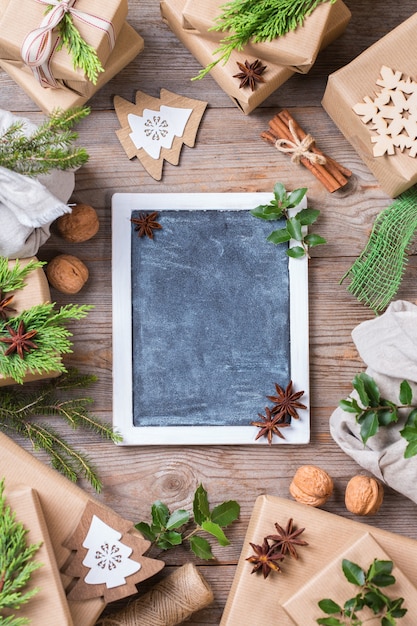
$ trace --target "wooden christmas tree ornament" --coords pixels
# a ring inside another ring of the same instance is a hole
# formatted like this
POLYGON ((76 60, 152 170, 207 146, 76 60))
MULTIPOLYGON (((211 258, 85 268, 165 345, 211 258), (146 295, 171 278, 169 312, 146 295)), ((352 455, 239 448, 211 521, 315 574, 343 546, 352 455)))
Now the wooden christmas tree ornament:
POLYGON ((192 99, 161 89, 160 98, 155 98, 139 91, 136 92, 136 100, 134 104, 118 96, 114 98, 115 110, 122 128, 116 133, 127 155, 131 159, 136 156, 150 175, 157 180, 161 180, 164 159, 173 165, 178 165, 183 143, 190 147, 194 147, 199 124, 207 106, 206 102, 192 99))
POLYGON ((67 597, 72 600, 84 600, 102 596, 106 603, 137 593, 136 584, 154 575, 164 567, 165 562, 142 556, 149 549, 150 543, 134 530, 133 523, 125 520, 115 513, 101 506, 97 502, 89 501, 86 506, 76 530, 63 545, 73 551, 62 569, 63 573, 75 578, 67 592, 67 597))

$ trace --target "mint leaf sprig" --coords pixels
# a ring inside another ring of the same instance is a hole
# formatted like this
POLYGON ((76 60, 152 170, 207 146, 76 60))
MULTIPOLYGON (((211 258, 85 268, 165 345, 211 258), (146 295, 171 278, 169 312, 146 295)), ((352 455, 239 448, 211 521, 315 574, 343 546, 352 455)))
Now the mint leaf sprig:
POLYGON ((278 220, 285 218, 285 227, 272 231, 266 240, 275 244, 287 243, 292 239, 300 244, 289 248, 285 253, 290 257, 295 258, 310 257, 309 252, 309 248, 326 243, 325 238, 313 233, 307 233, 306 227, 316 222, 321 211, 309 208, 302 209, 293 215, 290 210, 298 206, 307 192, 307 188, 300 188, 288 193, 283 184, 279 182, 274 185, 274 199, 267 205, 261 205, 250 211, 254 217, 265 220, 278 220))
POLYGON ((399 421, 399 409, 410 409, 405 425, 400 434, 408 443, 404 453, 404 459, 417 455, 417 404, 413 404, 413 395, 411 387, 407 380, 401 381, 399 392, 399 405, 382 397, 378 386, 373 378, 364 372, 356 375, 352 382, 353 387, 359 396, 359 400, 352 398, 341 400, 338 405, 345 411, 355 415, 356 422, 360 425, 360 435, 364 444, 377 433, 380 427, 386 427, 399 421))
POLYGON ((152 523, 148 523, 143 521, 135 524, 135 528, 147 539, 162 550, 168 550, 187 541, 195 555, 204 560, 210 560, 214 558, 209 541, 198 533, 204 532, 215 538, 222 547, 231 544, 223 529, 239 518, 240 506, 236 501, 231 500, 222 503, 210 510, 208 494, 201 483, 195 491, 193 502, 193 519, 190 512, 183 509, 179 509, 171 513, 166 505, 159 500, 153 503, 151 510, 152 523), (193 520, 195 527, 186 534, 184 527, 193 520))
POLYGON ((381 618, 381 626, 396 626, 396 618, 401 618, 407 613, 407 609, 402 607, 405 598, 390 599, 381 589, 394 584, 396 579, 392 574, 393 562, 375 559, 366 571, 351 561, 343 558, 342 569, 347 580, 352 584, 360 588, 358 594, 347 600, 342 607, 331 599, 324 599, 317 602, 320 608, 328 617, 323 617, 316 620, 317 624, 325 626, 360 626, 369 620, 362 620, 357 613, 367 607, 373 612, 374 616, 381 618))

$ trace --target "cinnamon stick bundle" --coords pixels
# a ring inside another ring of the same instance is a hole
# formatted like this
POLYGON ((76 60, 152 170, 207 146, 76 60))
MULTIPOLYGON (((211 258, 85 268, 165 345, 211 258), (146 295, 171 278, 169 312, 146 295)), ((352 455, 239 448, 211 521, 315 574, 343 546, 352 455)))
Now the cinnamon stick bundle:
POLYGON ((302 129, 288 111, 284 109, 269 121, 269 129, 261 134, 261 138, 274 145, 278 150, 292 155, 292 160, 297 163, 301 163, 315 175, 315 176, 326 188, 331 193, 341 188, 347 184, 352 172, 333 159, 324 154, 315 144, 314 138, 302 129))

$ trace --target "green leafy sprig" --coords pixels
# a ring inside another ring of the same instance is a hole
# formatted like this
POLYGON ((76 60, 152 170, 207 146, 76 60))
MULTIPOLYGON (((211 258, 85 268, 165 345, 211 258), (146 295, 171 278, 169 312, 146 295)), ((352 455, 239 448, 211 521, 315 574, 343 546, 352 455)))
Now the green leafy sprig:
POLYGON ((81 427, 98 434, 102 439, 120 442, 122 437, 113 431, 112 427, 90 413, 89 408, 93 401, 91 397, 69 397, 70 390, 89 388, 97 379, 94 375, 81 374, 75 369, 69 369, 66 373, 45 383, 26 384, 18 389, 5 387, 0 389, 0 429, 7 434, 18 434, 31 441, 35 449, 44 450, 50 457, 52 466, 74 482, 81 476, 85 477, 99 493, 101 489, 101 482, 87 456, 78 451, 47 423, 36 421, 39 416, 63 418, 74 430, 81 427), (62 396, 65 391, 65 400, 62 396))
POLYGON ((22 265, 18 258, 10 268, 6 257, 0 256, 0 293, 6 293, 23 289, 26 285, 25 281, 27 277, 31 272, 44 266, 46 262, 31 260, 25 265, 22 265))
POLYGON ((360 435, 364 444, 377 433, 380 427, 385 427, 398 422, 400 409, 408 409, 409 411, 404 428, 399 433, 408 443, 404 453, 405 459, 417 455, 417 405, 413 403, 413 395, 411 387, 407 380, 403 380, 400 385, 399 394, 400 405, 382 397, 378 386, 373 378, 364 372, 356 375, 352 382, 353 387, 359 396, 359 400, 352 398, 341 400, 339 406, 345 411, 355 415, 356 422, 360 425, 360 435))
POLYGON ((91 112, 88 107, 78 107, 65 111, 57 110, 50 114, 46 120, 34 130, 29 137, 23 132, 24 122, 18 121, 9 126, 0 136, 0 166, 28 176, 35 176, 47 173, 54 169, 66 170, 78 168, 87 162, 88 154, 84 148, 71 146, 79 135, 71 129, 91 112))
POLYGON ((3 610, 15 611, 30 600, 39 590, 38 588, 24 591, 34 571, 40 568, 42 564, 34 561, 34 556, 42 543, 27 545, 27 531, 21 522, 16 520, 15 514, 7 504, 4 492, 4 478, 0 482, 0 624, 6 626, 23 626, 30 623, 29 618, 20 618, 13 615, 2 618, 3 610))
POLYGON ((251 211, 252 216, 265 220, 276 220, 285 219, 285 227, 275 230, 267 237, 267 241, 271 242, 275 244, 286 243, 292 239, 301 244, 292 247, 287 250, 286 254, 293 258, 309 257, 309 248, 326 243, 324 238, 316 234, 306 232, 306 227, 314 223, 320 214, 319 210, 308 208, 302 209, 294 215, 290 214, 290 210, 298 206, 307 192, 307 188, 300 188, 288 193, 282 183, 276 183, 274 187, 274 199, 267 205, 260 205, 251 211))
POLYGON ((359 588, 358 594, 347 600, 342 607, 331 599, 322 599, 318 604, 321 610, 330 617, 325 617, 315 620, 319 624, 325 626, 360 626, 368 620, 362 620, 357 614, 367 606, 376 617, 381 618, 381 626, 393 626, 397 623, 396 618, 401 618, 407 613, 407 609, 401 607, 405 599, 401 598, 391 599, 380 589, 395 584, 395 578, 392 574, 393 565, 392 561, 374 559, 367 571, 363 570, 360 566, 344 558, 342 564, 343 573, 349 582, 359 588))
POLYGON ((152 523, 142 522, 135 525, 136 529, 140 531, 147 539, 162 550, 167 550, 181 544, 185 541, 189 541, 191 550, 200 558, 206 560, 214 559, 209 541, 198 533, 204 532, 215 538, 222 547, 231 544, 223 530, 238 518, 240 513, 240 507, 238 503, 232 500, 224 502, 210 510, 207 492, 201 483, 195 491, 193 503, 194 528, 186 534, 183 527, 192 521, 192 516, 188 511, 180 509, 171 513, 166 505, 160 501, 154 502, 151 511, 152 523))
MULTIPOLYGON (((219 62, 227 63, 233 50, 241 51, 251 40, 255 43, 269 41, 284 35, 302 25, 306 17, 311 14, 318 5, 329 0, 234 0, 223 5, 221 14, 215 19, 217 23, 211 30, 223 32, 228 31, 228 35, 221 40, 220 45, 213 53, 219 57, 204 68, 192 80, 200 79, 207 75, 219 62)), ((331 4, 337 0, 330 0, 331 4)))

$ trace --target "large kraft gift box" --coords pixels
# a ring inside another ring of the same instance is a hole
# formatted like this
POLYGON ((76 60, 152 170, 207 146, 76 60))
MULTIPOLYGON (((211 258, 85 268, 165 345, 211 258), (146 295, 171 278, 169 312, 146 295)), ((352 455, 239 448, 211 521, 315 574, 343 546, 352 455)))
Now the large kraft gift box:
MULTIPOLYGON (((90 84, 88 96, 82 95, 67 87, 57 88, 42 87, 32 74, 31 70, 24 65, 23 61, 10 61, 0 60, 0 66, 27 94, 39 107, 45 114, 50 114, 56 108, 67 110, 73 107, 85 105, 90 98, 138 55, 144 49, 144 39, 125 21, 113 51, 106 64, 105 71, 100 74, 96 85, 90 84)), ((0 0, 0 9, 2 4, 0 0)))
MULTIPOLYGON (((22 61, 21 48, 27 34, 39 27, 44 17, 47 4, 33 0, 9 0, 0 19, 0 59, 7 61, 22 61)), ((112 28, 116 40, 122 28, 128 13, 128 0, 76 0, 74 7, 77 11, 104 19, 112 24, 112 28)), ((102 27, 95 27, 75 14, 72 19, 82 38, 94 48, 101 63, 104 67, 112 52, 112 48, 109 37, 102 27)), ((54 50, 50 60, 50 69, 55 79, 72 80, 79 81, 84 80, 88 82, 86 77, 81 69, 74 69, 72 58, 64 45, 60 50, 54 50)), ((53 35, 53 50, 57 39, 56 28, 53 35)))
MULTIPOLYGON (((335 581, 334 576, 341 568, 342 558, 349 558, 366 570, 374 558, 387 558, 393 561, 398 585, 393 590, 405 598, 404 607, 409 609, 408 621, 400 620, 405 625, 414 626, 417 613, 417 577, 415 565, 417 557, 417 541, 359 522, 290 500, 272 496, 264 495, 257 498, 250 520, 236 572, 221 621, 221 626, 241 626, 245 624, 276 624, 280 626, 305 626, 315 623, 316 619, 324 616, 316 602, 326 597, 342 601, 355 595, 355 588, 349 585, 346 589, 343 576, 335 581), (297 548, 298 556, 296 560, 287 555, 280 565, 282 572, 271 572, 265 580, 261 572, 251 573, 254 566, 245 559, 255 553, 248 542, 261 545, 265 536, 276 533, 275 522, 285 527, 292 517, 295 529, 305 529, 300 538, 306 541, 309 545, 297 548), (321 582, 319 588, 311 583, 317 579, 321 582)), ((391 597, 389 586, 385 591, 391 597)))
MULTIPOLYGON (((289 32, 285 35, 268 42, 248 43, 245 47, 245 54, 281 65, 286 66, 297 72, 306 73, 313 66, 327 32, 335 22, 338 26, 338 32, 334 36, 335 38, 341 35, 348 24, 351 17, 351 13, 342 0, 338 0, 334 5, 327 2, 319 5, 296 30, 289 32)), ((187 30, 196 31, 219 45, 220 40, 227 36, 229 32, 223 32, 211 29, 216 25, 216 18, 220 15, 224 0, 187 0, 183 12, 183 27, 187 30)))
POLYGON ((45 626, 73 626, 73 621, 61 579, 48 529, 37 492, 26 485, 15 486, 11 491, 6 483, 4 492, 6 497, 6 504, 15 515, 15 519, 22 524, 27 532, 26 539, 27 545, 42 543, 34 557, 34 561, 43 565, 31 575, 28 585, 24 591, 28 591, 37 588, 37 593, 14 614, 19 619, 26 618, 34 626, 40 625, 45 626))
MULTIPOLYGON (((251 112, 288 79, 294 75, 294 70, 288 67, 273 63, 264 63, 268 66, 263 75, 265 82, 257 84, 253 92, 249 89, 239 89, 239 79, 232 76, 240 71, 236 62, 244 63, 247 58, 246 53, 234 51, 225 65, 221 62, 214 66, 210 74, 222 89, 246 115, 251 112)), ((216 58, 213 54, 219 44, 196 32, 183 29, 183 12, 187 0, 162 0, 160 4, 163 19, 177 37, 199 62, 202 66, 206 66, 216 58)), ((345 24, 346 14, 341 2, 336 3, 339 8, 337 14, 333 14, 322 42, 322 50, 340 35, 341 24, 345 24)))
MULTIPOLYGON (((11 306, 16 310, 16 314, 19 314, 33 306, 51 301, 49 284, 43 268, 37 268, 30 273, 25 280, 25 288, 13 292, 13 301, 11 306)), ((24 382, 33 381, 46 378, 50 378, 58 376, 60 372, 48 372, 43 374, 37 373, 28 373, 24 378, 24 382)), ((6 377, 0 374, 0 387, 17 383, 14 379, 6 377)), ((37 257, 33 257, 25 259, 20 259, 19 263, 21 267, 25 266, 31 261, 37 261, 37 257)), ((16 261, 10 260, 7 267, 11 268, 15 265, 16 261)))
POLYGON ((380 183, 381 188, 391 197, 396 197, 417 182, 417 158, 408 156, 408 151, 395 150, 395 155, 374 156, 371 138, 374 134, 370 129, 370 125, 363 122, 361 117, 354 112, 352 107, 359 103, 363 103, 365 98, 373 99, 381 89, 376 82, 380 79, 382 65, 403 74, 403 79, 417 81, 417 69, 416 65, 417 53, 417 12, 415 14, 358 56, 352 62, 330 75, 322 102, 323 107, 380 183))

